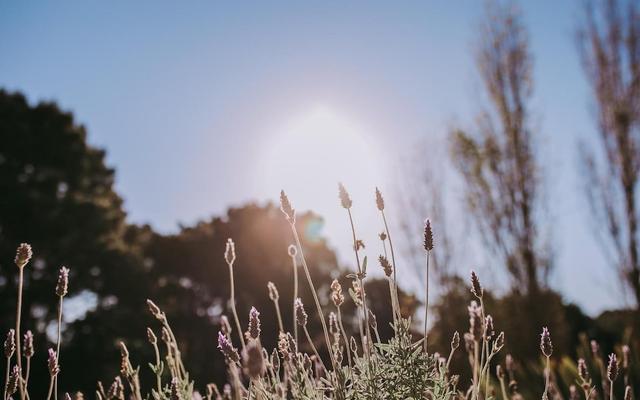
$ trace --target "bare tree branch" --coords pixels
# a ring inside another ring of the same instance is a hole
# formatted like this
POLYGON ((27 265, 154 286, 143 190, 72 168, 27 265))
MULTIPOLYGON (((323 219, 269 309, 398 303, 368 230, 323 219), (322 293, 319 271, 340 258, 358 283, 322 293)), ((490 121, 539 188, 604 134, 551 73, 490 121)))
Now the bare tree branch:
POLYGON ((542 242, 539 231, 542 198, 539 194, 540 174, 535 152, 534 139, 528 123, 528 107, 532 92, 532 58, 529 52, 528 38, 518 12, 511 5, 503 6, 496 3, 491 5, 485 20, 477 60, 478 69, 488 96, 490 107, 477 118, 476 132, 466 132, 459 129, 451 132, 454 163, 465 182, 465 201, 476 222, 485 244, 495 255, 499 256, 510 275, 514 285, 531 294, 537 292, 547 277, 550 265, 548 248, 542 242))
POLYGON ((602 226, 607 228, 607 239, 600 242, 612 261, 612 265, 624 279, 634 295, 636 302, 640 307, 640 258, 638 246, 638 189, 640 166, 640 18, 636 1, 602 0, 597 7, 590 3, 586 3, 584 20, 578 34, 578 41, 584 68, 591 86, 598 113, 598 135, 600 146, 596 151, 584 147, 583 152, 583 165, 586 171, 586 195, 591 205, 592 210, 602 226))

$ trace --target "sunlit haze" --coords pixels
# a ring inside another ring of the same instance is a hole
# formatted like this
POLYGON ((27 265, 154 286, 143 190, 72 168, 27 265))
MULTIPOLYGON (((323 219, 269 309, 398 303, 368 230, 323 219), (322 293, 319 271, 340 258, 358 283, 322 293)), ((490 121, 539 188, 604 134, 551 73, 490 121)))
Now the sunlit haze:
MULTIPOLYGON (((370 258, 379 253, 375 236, 381 228, 374 202, 374 187, 379 184, 387 193, 396 188, 389 184, 393 168, 425 136, 442 146, 429 149, 423 157, 427 164, 431 153, 448 154, 445 137, 453 123, 471 127, 482 104, 481 85, 474 66, 479 17, 483 15, 483 1, 468 0, 457 2, 261 2, 252 4, 209 2, 181 3, 147 2, 3 2, 0 6, 0 86, 24 92, 30 101, 55 100, 87 127, 89 143, 107 150, 107 162, 117 170, 116 188, 123 197, 131 223, 150 223, 158 232, 177 232, 180 223, 189 225, 250 201, 277 201, 280 189, 286 189, 297 210, 314 210, 325 218, 324 233, 342 261, 353 262, 346 216, 337 199, 337 183, 342 181, 352 194, 356 224, 367 245, 370 258)), ((534 66, 533 126, 540 132, 541 158, 548 180, 544 194, 552 205, 552 237, 557 255, 551 285, 592 313, 624 303, 615 283, 604 279, 610 271, 594 239, 582 191, 576 142, 593 136, 594 124, 588 89, 576 49, 575 32, 579 2, 522 2, 524 21, 530 32, 534 66), (584 286, 603 289, 585 293, 584 286)), ((492 261, 473 259, 454 267, 465 274, 482 262, 486 268, 492 261)), ((446 202, 460 205, 461 193, 449 192, 446 202)), ((462 231, 471 236, 472 224, 465 219, 462 231)))
MULTIPOLYGON (((358 121, 350 120, 348 115, 343 114, 325 105, 317 105, 301 115, 293 116, 281 125, 267 131, 266 136, 270 138, 255 172, 256 185, 264 193, 279 193, 279 189, 284 189, 299 210, 313 210, 325 218, 325 232, 331 239, 331 244, 352 243, 346 211, 338 206, 337 183, 342 181, 348 189, 358 207, 353 211, 359 221, 371 221, 379 218, 373 199, 374 188, 385 180, 384 170, 389 167, 381 153, 375 135, 358 121)), ((366 232, 364 227, 368 228, 372 225, 366 222, 360 234, 365 243, 377 244, 375 240, 375 232, 366 232)))

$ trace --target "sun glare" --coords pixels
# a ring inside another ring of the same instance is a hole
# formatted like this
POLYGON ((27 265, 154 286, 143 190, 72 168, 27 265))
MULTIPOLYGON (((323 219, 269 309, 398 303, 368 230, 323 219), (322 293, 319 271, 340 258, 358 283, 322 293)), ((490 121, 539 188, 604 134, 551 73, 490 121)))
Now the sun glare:
POLYGON ((276 194, 284 188, 300 211, 310 209, 319 213, 326 218, 324 232, 333 240, 350 242, 343 223, 344 211, 339 206, 337 195, 337 182, 343 182, 351 193, 354 203, 358 208, 355 216, 376 218, 373 200, 374 187, 381 184, 383 168, 373 133, 347 117, 326 106, 317 106, 307 113, 294 118, 272 133, 269 146, 263 150, 265 157, 258 174, 262 180, 260 186, 276 194))

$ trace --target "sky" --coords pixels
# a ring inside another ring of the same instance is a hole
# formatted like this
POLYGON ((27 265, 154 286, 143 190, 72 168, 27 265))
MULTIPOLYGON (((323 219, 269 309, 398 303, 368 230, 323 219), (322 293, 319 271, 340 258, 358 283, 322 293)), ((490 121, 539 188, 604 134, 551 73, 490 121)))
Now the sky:
MULTIPOLYGON (((337 199, 337 181, 342 181, 352 193, 357 230, 368 244, 382 228, 373 201, 373 187, 394 188, 395 167, 426 138, 433 146, 424 154, 425 162, 447 153, 445 137, 452 125, 470 126, 482 103, 482 86, 474 67, 474 49, 485 2, 477 0, 397 2, 352 1, 294 2, 130 1, 0 2, 0 87, 25 93, 31 102, 54 100, 88 128, 90 144, 107 149, 107 163, 117 169, 117 189, 123 197, 131 223, 148 223, 161 232, 176 232, 180 224, 189 224, 251 201, 276 201, 281 188, 286 189, 297 210, 314 209, 326 219, 323 232, 344 263, 353 263, 347 218, 337 199)), ((534 57, 533 125, 539 135, 541 160, 548 180, 544 190, 552 214, 549 238, 556 253, 556 268, 550 284, 591 313, 626 304, 617 281, 610 272, 594 238, 587 205, 582 195, 577 143, 594 137, 593 105, 576 49, 575 34, 580 1, 520 2, 534 57)), ((465 274, 472 268, 490 271, 491 260, 485 257, 466 261, 455 268, 465 274)), ((447 193, 447 203, 458 204, 462 194, 453 189, 447 193)), ((487 273, 489 284, 500 284, 496 273, 487 273)), ((402 278, 410 288, 414 278, 407 273, 402 278)), ((458 219, 465 229, 468 224, 460 214, 458 219)))

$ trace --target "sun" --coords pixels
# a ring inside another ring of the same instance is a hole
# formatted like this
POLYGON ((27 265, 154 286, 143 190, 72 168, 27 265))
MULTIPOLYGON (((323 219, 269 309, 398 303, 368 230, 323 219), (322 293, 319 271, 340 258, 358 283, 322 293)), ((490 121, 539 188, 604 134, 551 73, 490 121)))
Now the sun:
POLYGON ((299 210, 313 210, 326 218, 325 232, 332 240, 349 243, 342 221, 344 211, 339 206, 337 195, 337 184, 342 181, 351 193, 355 204, 359 206, 358 213, 362 218, 372 213, 371 217, 376 218, 373 202, 373 193, 376 185, 380 185, 383 178, 384 165, 373 131, 364 127, 364 125, 327 106, 316 106, 305 113, 291 118, 271 133, 269 143, 263 151, 264 156, 257 175, 261 181, 259 185, 277 196, 281 188, 286 191, 299 210), (339 222, 333 220, 340 218, 339 222))

